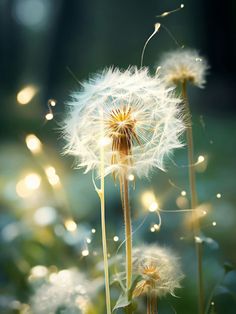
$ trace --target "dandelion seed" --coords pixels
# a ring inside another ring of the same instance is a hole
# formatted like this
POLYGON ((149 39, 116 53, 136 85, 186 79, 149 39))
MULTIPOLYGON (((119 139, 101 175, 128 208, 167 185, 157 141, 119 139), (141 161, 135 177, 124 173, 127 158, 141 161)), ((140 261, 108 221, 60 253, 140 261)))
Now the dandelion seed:
POLYGON ((207 71, 209 67, 205 59, 199 56, 198 52, 194 50, 180 49, 175 51, 167 53, 160 62, 161 70, 161 75, 168 84, 172 84, 176 85, 185 81, 188 81, 194 85, 199 86, 197 87, 203 88, 206 82, 205 76, 207 71))

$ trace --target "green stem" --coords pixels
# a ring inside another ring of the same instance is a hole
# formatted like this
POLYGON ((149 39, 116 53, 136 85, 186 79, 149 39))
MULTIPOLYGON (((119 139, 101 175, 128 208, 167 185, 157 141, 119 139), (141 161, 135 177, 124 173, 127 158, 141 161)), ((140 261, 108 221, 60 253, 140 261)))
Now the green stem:
MULTIPOLYGON (((129 203, 129 186, 127 178, 127 174, 125 170, 120 181, 122 186, 121 187, 121 198, 123 207, 124 215, 125 232, 126 246, 126 287, 128 296, 128 300, 130 301, 132 300, 132 296, 129 291, 131 287, 132 283, 132 232, 131 215, 129 203)), ((132 304, 130 304, 127 308, 127 313, 132 313, 132 304)))
POLYGON ((127 181, 126 174, 124 174, 123 179, 123 195, 124 201, 123 199, 124 207, 124 220, 125 224, 126 240, 126 282, 127 291, 131 288, 132 278, 132 233, 131 216, 129 202, 128 179, 127 181))
MULTIPOLYGON (((104 148, 101 144, 100 151, 100 163, 101 161, 100 170, 100 189, 98 192, 100 198, 101 214, 101 218, 102 240, 103 251, 104 267, 105 284, 106 302, 106 306, 107 314, 111 314, 110 292, 109 281, 109 273, 108 258, 107 247, 106 232, 105 211, 105 183, 104 176, 105 178, 104 159, 104 148)), ((102 139, 104 134, 103 117, 103 113, 102 111, 101 127, 101 131, 102 139)))
MULTIPOLYGON (((182 82, 182 96, 184 101, 186 117, 187 118, 186 125, 186 133, 188 152, 189 175, 189 179, 191 199, 191 207, 193 210, 192 219, 193 217, 193 227, 194 237, 199 236, 200 232, 199 219, 197 212, 197 202, 198 204, 196 186, 195 170, 194 153, 193 140, 192 125, 191 116, 188 98, 187 94, 187 90, 186 81, 182 82)), ((203 281, 202 258, 202 243, 197 243, 195 240, 196 244, 197 263, 198 275, 198 296, 199 314, 204 314, 204 296, 203 281)))

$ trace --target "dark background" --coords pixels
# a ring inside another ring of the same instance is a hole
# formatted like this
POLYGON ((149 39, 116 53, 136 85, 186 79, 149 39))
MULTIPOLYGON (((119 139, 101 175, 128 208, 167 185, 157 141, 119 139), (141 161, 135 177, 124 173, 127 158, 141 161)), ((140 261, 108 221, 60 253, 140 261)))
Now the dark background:
MULTIPOLYGON (((124 68, 130 65, 139 65, 143 45, 152 32, 155 22, 163 23, 171 32, 179 43, 198 50, 208 60, 210 67, 206 88, 201 90, 195 87, 189 88, 191 110, 193 114, 195 147, 196 157, 203 154, 207 159, 206 169, 197 174, 199 198, 202 203, 211 206, 210 215, 202 222, 204 233, 218 243, 219 249, 206 246, 204 260, 205 282, 207 297, 222 274, 224 261, 236 264, 235 241, 236 232, 235 213, 236 198, 235 193, 235 140, 236 136, 235 115, 235 95, 236 49, 235 26, 236 1, 221 1, 187 0, 184 9, 161 19, 155 16, 180 6, 180 1, 96 0, 0 0, 0 100, 1 104, 0 125, 0 178, 1 214, 0 293, 0 312, 5 313, 24 313, 21 306, 16 310, 12 304, 15 300, 28 304, 32 289, 27 279, 31 268, 36 265, 55 265, 60 269, 75 266, 83 271, 85 261, 78 262, 81 250, 80 242, 71 244, 55 235, 55 226, 62 223, 66 215, 70 215, 88 231, 92 227, 99 228, 98 198, 93 188, 90 175, 83 176, 82 171, 72 171, 73 158, 61 156, 63 143, 60 137, 59 124, 65 114, 65 103, 72 91, 78 90, 79 86, 69 71, 68 66, 80 82, 89 77, 92 73, 112 65, 124 68), (16 196, 15 187, 22 174, 29 169, 39 171, 39 162, 30 155, 24 144, 24 136, 29 133, 35 133, 44 144, 48 160, 56 165, 64 186, 70 214, 65 209, 64 205, 43 186, 43 195, 33 201, 16 196), (35 208, 49 204, 57 209, 59 219, 55 224, 42 228, 31 222, 35 208), (17 102, 17 93, 27 85, 37 86, 37 93, 28 105, 22 106, 17 102), (12 240, 3 239, 3 230, 7 225, 19 223, 30 230, 28 236, 21 232, 12 240), (46 122, 44 117, 48 110, 47 102, 50 97, 57 100, 53 120, 46 122), (216 199, 216 193, 222 193, 222 199, 216 199), (212 221, 217 221, 217 227, 212 229, 212 221)), ((157 242, 174 247, 182 258, 186 275, 180 295, 181 299, 169 299, 179 314, 196 313, 196 292, 194 252, 191 242, 178 240, 187 232, 181 215, 163 214, 164 228, 157 234, 150 234, 149 226, 156 218, 151 215, 136 235, 135 242, 157 242)), ((186 164, 186 151, 176 152, 176 165, 171 165, 167 173, 156 172, 149 181, 137 182, 137 188, 133 195, 134 225, 139 225, 142 216, 136 208, 140 208, 140 194, 146 189, 154 189, 164 208, 176 208, 175 200, 180 192, 169 185, 169 178, 188 192, 186 168, 179 166, 186 164)), ((162 27, 147 47, 143 63, 154 71, 160 57, 164 52, 175 49, 176 44, 162 27)), ((113 208, 114 212, 107 210, 109 244, 114 234, 124 237, 118 190, 109 178, 107 206, 113 208)), ((216 295, 214 312, 222 314, 235 313, 236 271, 231 271, 224 283, 225 291, 216 295)), ((161 304, 161 313, 173 313, 168 304, 164 300, 161 304)), ((101 247, 99 232, 93 242, 99 251, 101 247)), ((87 257, 92 268, 99 259, 95 261, 92 257, 87 257)), ((112 246, 111 250, 114 254, 116 247, 112 246)))

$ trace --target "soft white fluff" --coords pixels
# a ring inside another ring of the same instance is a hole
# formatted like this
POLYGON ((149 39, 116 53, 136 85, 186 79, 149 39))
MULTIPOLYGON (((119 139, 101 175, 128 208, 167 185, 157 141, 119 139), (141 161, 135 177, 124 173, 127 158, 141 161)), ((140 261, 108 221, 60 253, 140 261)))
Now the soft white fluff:
POLYGON ((203 88, 206 82, 206 72, 209 67, 206 60, 202 57, 201 57, 197 51, 189 49, 178 49, 180 50, 173 51, 165 54, 158 65, 160 68, 160 74, 168 84, 176 84, 185 80, 189 81, 193 84, 201 88, 203 88))
POLYGON ((180 267, 179 258, 168 248, 160 247, 157 245, 150 245, 146 244, 148 245, 143 245, 133 250, 133 269, 134 273, 142 277, 141 281, 138 283, 134 292, 134 295, 138 296, 145 293, 150 292, 158 297, 162 297, 168 294, 174 295, 175 289, 180 288, 180 282, 184 277, 180 267))
POLYGON ((61 309, 60 313, 70 313, 79 314, 77 313, 85 314, 88 307, 89 301, 87 292, 89 285, 88 281, 85 280, 84 276, 75 270, 63 270, 58 273, 51 275, 49 281, 45 283, 37 289, 35 294, 31 300, 31 304, 33 313, 38 314, 55 314, 60 309, 61 309))
POLYGON ((146 68, 139 70, 135 67, 132 67, 123 72, 117 68, 110 68, 93 76, 82 84, 82 90, 74 93, 71 100, 68 104, 68 115, 65 121, 63 131, 67 144, 65 148, 65 153, 77 156, 76 163, 77 168, 85 167, 87 172, 93 169, 99 170, 100 160, 100 152, 101 138, 105 136, 106 145, 104 145, 105 155, 105 174, 116 173, 120 171, 123 166, 119 162, 111 164, 111 161, 114 151, 112 151, 112 142, 107 125, 107 120, 111 111, 126 105, 132 109, 133 117, 136 121, 135 131, 141 143, 141 145, 136 142, 132 143, 132 164, 130 163, 128 167, 128 172, 138 176, 147 175, 152 168, 164 169, 164 158, 169 155, 172 150, 182 146, 178 136, 183 132, 184 126, 181 117, 179 102, 182 101, 174 96, 173 88, 167 87, 165 83, 157 76, 151 77, 146 68))

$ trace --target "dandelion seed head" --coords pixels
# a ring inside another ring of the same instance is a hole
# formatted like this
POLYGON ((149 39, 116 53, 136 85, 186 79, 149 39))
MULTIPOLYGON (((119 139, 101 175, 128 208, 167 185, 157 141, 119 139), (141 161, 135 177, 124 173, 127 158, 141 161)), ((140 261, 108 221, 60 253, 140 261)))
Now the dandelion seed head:
POLYGON ((188 81, 194 85, 198 87, 203 88, 206 82, 206 73, 209 67, 206 60, 204 58, 200 57, 197 51, 189 49, 180 49, 175 51, 165 54, 160 62, 161 69, 160 73, 163 78, 168 84, 172 85, 172 84, 176 85, 181 82, 188 81))
POLYGON ((133 267, 134 271, 137 275, 141 275, 142 279, 138 283, 134 291, 134 297, 137 297, 143 294, 150 292, 158 297, 162 297, 168 294, 174 295, 175 289, 180 288, 180 282, 184 276, 181 270, 179 259, 171 250, 166 248, 155 245, 143 245, 133 250, 133 267))
POLYGON ((99 171, 101 145, 104 149, 105 175, 119 173, 124 169, 136 176, 147 176, 152 168, 165 169, 164 160, 175 148, 181 147, 180 136, 185 128, 181 118, 180 100, 173 95, 173 88, 168 87, 158 76, 150 77, 146 68, 139 70, 134 66, 124 72, 114 67, 94 76, 89 80, 83 83, 83 90, 72 95, 72 99, 68 104, 69 112, 64 124, 63 131, 66 142, 65 153, 76 156, 76 167, 85 168, 85 172, 95 169, 99 171))
POLYGON ((37 288, 36 292, 31 299, 31 302, 33 313, 38 314, 50 314, 57 313, 58 310, 63 308, 66 313, 78 313, 85 314, 89 306, 89 298, 88 294, 89 288, 89 284, 86 280, 82 274, 75 270, 66 269, 50 275, 53 275, 49 281, 44 283, 37 288))

